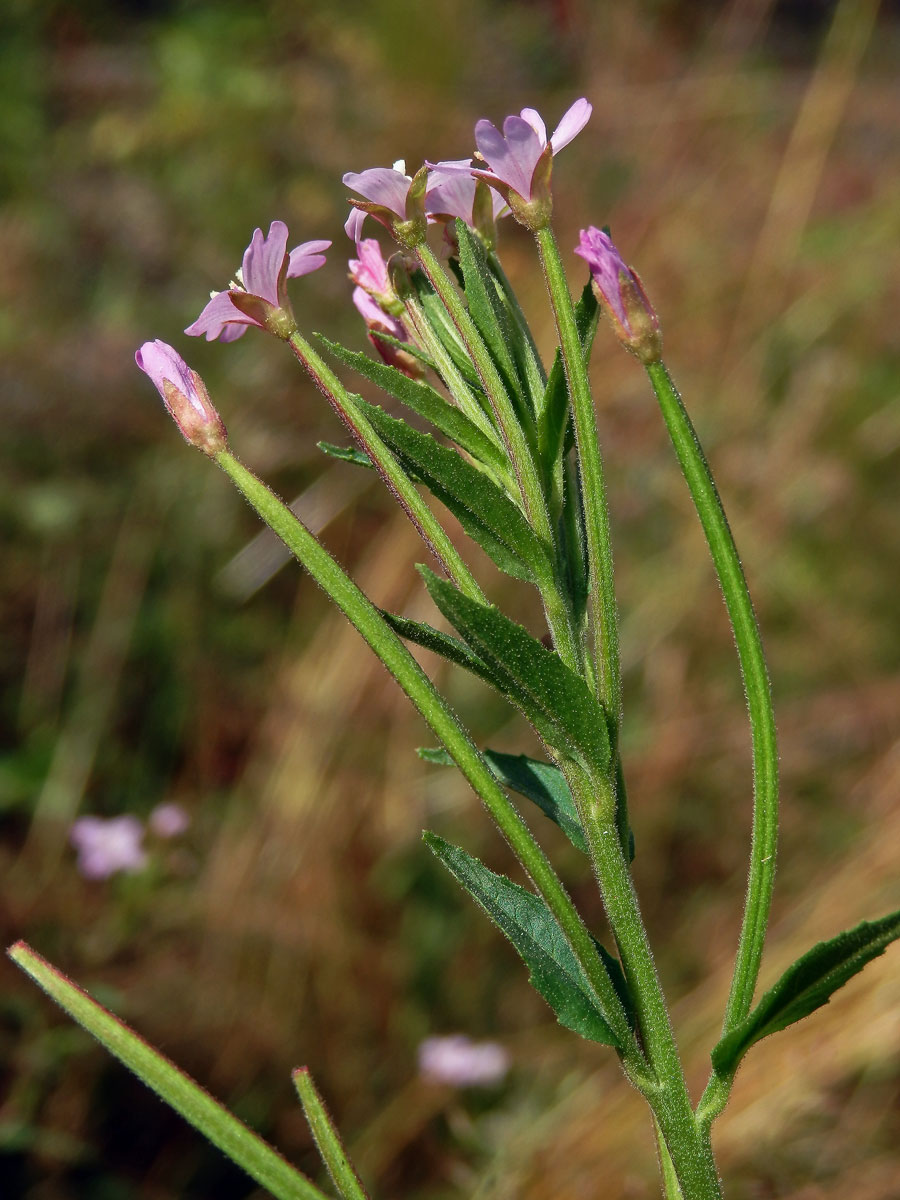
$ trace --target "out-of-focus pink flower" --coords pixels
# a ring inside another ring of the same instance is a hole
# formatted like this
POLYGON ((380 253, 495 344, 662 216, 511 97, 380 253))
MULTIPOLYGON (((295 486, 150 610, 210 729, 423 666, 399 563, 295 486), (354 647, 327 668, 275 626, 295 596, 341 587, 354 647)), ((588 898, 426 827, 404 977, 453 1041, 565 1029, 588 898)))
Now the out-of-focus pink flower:
POLYGON ((211 298, 197 319, 184 331, 190 336, 205 335, 207 340, 233 341, 242 336, 248 326, 255 325, 284 338, 290 335, 295 325, 286 287, 286 279, 305 275, 323 266, 326 260, 324 254, 331 244, 328 240, 308 241, 287 252, 288 228, 282 221, 273 221, 266 236, 257 228, 243 256, 242 266, 227 290, 211 293, 211 298))
POLYGON ((424 238, 427 222, 424 210, 424 197, 426 177, 424 168, 412 177, 406 174, 404 162, 399 161, 391 168, 369 168, 359 173, 349 172, 344 175, 342 181, 347 188, 361 196, 362 200, 350 199, 353 209, 344 227, 349 237, 359 244, 366 215, 371 215, 387 228, 405 245, 412 247, 424 238))
POLYGON ((491 248, 496 240, 496 219, 510 213, 510 207, 499 193, 474 177, 469 159, 433 163, 430 167, 425 202, 426 213, 431 220, 447 223, 444 231, 452 244, 455 240, 451 233, 453 221, 458 218, 477 231, 491 248))
POLYGON ((609 235, 595 226, 582 231, 575 252, 587 262, 590 268, 594 293, 612 320, 619 340, 645 363, 659 361, 662 343, 659 321, 636 272, 627 266, 609 235))
POLYGON ((358 286, 354 290, 352 296, 353 303, 365 321, 371 343, 386 363, 399 369, 412 378, 421 378, 424 373, 422 365, 416 357, 374 335, 379 332, 384 333, 401 342, 408 342, 409 338, 403 325, 397 318, 382 308, 376 299, 362 287, 358 286))
POLYGON ((387 263, 382 253, 379 243, 374 239, 363 239, 357 243, 358 259, 349 260, 349 275, 355 285, 377 299, 397 300, 390 279, 387 263))
POLYGON ((431 1082, 446 1084, 456 1087, 488 1086, 501 1082, 509 1070, 510 1063, 508 1054, 502 1046, 493 1042, 474 1043, 463 1034, 427 1038, 419 1045, 418 1060, 420 1074, 431 1082))
POLYGON ((142 823, 133 814, 106 819, 93 816, 81 817, 74 822, 70 830, 69 837, 78 854, 77 866, 82 875, 89 879, 105 879, 118 872, 135 873, 143 869, 147 861, 147 856, 142 846, 144 831, 142 823))
POLYGON ((225 427, 209 398, 206 388, 200 376, 187 365, 175 349, 163 341, 158 339, 143 344, 135 355, 136 364, 152 381, 162 397, 167 409, 188 443, 212 456, 227 447, 227 436, 225 427))
POLYGON ((148 827, 152 833, 161 838, 170 838, 182 835, 190 826, 190 817, 183 807, 173 802, 167 802, 157 805, 151 812, 148 819, 148 827))

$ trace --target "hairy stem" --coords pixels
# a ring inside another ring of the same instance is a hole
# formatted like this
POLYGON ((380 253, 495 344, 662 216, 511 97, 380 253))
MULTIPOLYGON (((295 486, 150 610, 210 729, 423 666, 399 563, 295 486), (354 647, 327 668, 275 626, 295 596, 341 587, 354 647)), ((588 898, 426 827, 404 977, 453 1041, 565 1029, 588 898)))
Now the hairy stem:
POLYGON ((592 393, 575 321, 574 309, 558 247, 549 225, 535 234, 555 319, 573 414, 584 500, 589 579, 589 621, 600 697, 610 718, 614 742, 620 718, 621 692, 617 612, 614 587, 611 539, 603 467, 597 433, 592 393))
POLYGON ((457 717, 404 644, 389 627, 379 612, 283 501, 228 451, 221 451, 215 459, 263 520, 282 540, 363 637, 403 689, 475 790, 561 927, 597 999, 601 1012, 618 1040, 620 1056, 630 1079, 647 1083, 646 1066, 619 999, 587 929, 548 859, 519 815, 457 717))
MULTIPOLYGON (((748 705, 752 739, 754 796, 750 866, 742 926, 730 992, 723 1023, 723 1035, 738 1025, 750 1012, 759 972, 770 911, 774 880, 778 827, 778 771, 776 733, 771 689, 761 638, 746 580, 717 488, 689 417, 663 362, 646 366, 708 543, 734 634, 748 705)), ((702 1107, 710 1119, 723 1107, 729 1089, 714 1077, 702 1107)))
POLYGON ((448 576, 464 593, 472 598, 485 602, 484 594, 449 537, 402 468, 372 426, 364 413, 334 373, 298 332, 294 331, 288 340, 292 351, 358 444, 369 456, 379 474, 421 536, 424 542, 448 576))

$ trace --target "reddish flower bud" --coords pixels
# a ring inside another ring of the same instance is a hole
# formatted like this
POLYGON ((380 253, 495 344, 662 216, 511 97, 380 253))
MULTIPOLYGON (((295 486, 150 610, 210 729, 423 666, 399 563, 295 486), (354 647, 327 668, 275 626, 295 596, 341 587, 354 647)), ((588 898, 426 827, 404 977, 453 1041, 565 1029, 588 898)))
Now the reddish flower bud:
POLYGON ((574 252, 586 260, 591 270, 593 290, 598 300, 611 318, 620 342, 646 364, 659 361, 661 355, 662 341, 658 318, 645 292, 637 273, 626 265, 608 234, 594 227, 581 231, 579 244, 574 252))
POLYGON ((225 426, 211 402, 204 384, 198 374, 190 369, 175 349, 158 339, 143 344, 134 357, 138 367, 145 372, 157 388, 169 412, 185 439, 191 444, 211 457, 227 448, 227 436, 225 426))

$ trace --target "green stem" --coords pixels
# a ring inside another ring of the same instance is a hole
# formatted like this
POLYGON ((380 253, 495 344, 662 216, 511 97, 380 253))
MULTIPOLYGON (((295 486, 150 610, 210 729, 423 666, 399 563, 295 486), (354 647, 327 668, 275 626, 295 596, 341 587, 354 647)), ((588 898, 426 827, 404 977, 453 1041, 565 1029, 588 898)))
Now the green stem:
MULTIPOLYGON (((761 639, 748 587, 729 525, 706 459, 686 410, 663 362, 647 364, 647 370, 708 542, 734 634, 747 699, 752 733, 754 801, 750 867, 743 920, 730 993, 723 1023, 723 1034, 728 1033, 745 1018, 751 1007, 759 973, 773 890, 778 827, 778 769, 776 735, 771 689, 761 639)), ((721 1080, 714 1089, 721 1098, 721 1080)))
POLYGON ((586 366, 577 330, 573 305, 558 247, 552 230, 548 225, 535 234, 556 323, 572 408, 583 489, 590 591, 589 620, 600 695, 613 727, 614 741, 621 715, 621 688, 617 616, 609 519, 602 460, 597 434, 593 400, 586 366))
MULTIPOLYGON (((426 242, 415 248, 420 264, 458 331, 485 388, 519 486, 519 497, 525 515, 549 551, 554 542, 549 513, 537 468, 525 435, 493 360, 451 281, 426 242)), ((576 670, 580 656, 571 612, 554 563, 552 571, 538 583, 554 645, 565 663, 576 670)))
POLYGON ((415 250, 423 270, 454 324, 473 362, 484 388, 518 482, 523 510, 537 533, 548 545, 552 544, 551 526, 539 474, 524 431, 517 417, 509 395, 491 356, 452 282, 427 244, 423 242, 415 250))
MULTIPOLYGON (((418 298, 413 294, 404 299, 406 314, 414 336, 433 361, 442 380, 459 407, 500 450, 502 446, 495 427, 477 400, 448 352, 432 327, 418 298)), ((514 485, 516 481, 509 480, 514 485)))
POLYGON ((650 1104, 671 1157, 671 1161, 686 1200, 717 1200, 721 1196, 714 1159, 705 1131, 695 1119, 662 987, 657 973, 617 825, 616 789, 608 778, 590 778, 572 763, 565 763, 564 770, 584 828, 609 924, 614 936, 634 1007, 644 1052, 656 1078, 652 1087, 639 1089, 650 1104))
POLYGON ((217 462, 264 521, 275 532, 350 621, 389 670, 446 749, 478 795, 560 925, 596 997, 601 1010, 619 1042, 623 1064, 631 1079, 646 1081, 646 1066, 621 1004, 588 931, 550 863, 454 713, 406 647, 387 625, 380 613, 286 505, 227 450, 216 455, 217 462))
POLYGON ((533 405, 536 412, 542 398, 547 380, 546 374, 532 332, 516 295, 504 270, 499 257, 495 251, 490 251, 487 256, 488 262, 518 328, 525 340, 527 347, 526 361, 525 365, 529 387, 533 398, 533 405))
POLYGON ((315 1086, 307 1067, 301 1067, 292 1072, 292 1077, 308 1123, 321 1156, 339 1194, 345 1200, 368 1200, 367 1194, 343 1147, 340 1137, 315 1086))
POLYGON ((469 597, 485 602, 484 594, 448 535, 362 411, 334 373, 296 329, 287 340, 293 352, 359 445, 368 454, 380 476, 403 509, 429 549, 451 580, 469 597))
POLYGON ((654 1117, 654 1122, 657 1141, 660 1170, 663 1181, 665 1200, 683 1200, 682 1193, 666 1143, 658 1122, 654 1117))

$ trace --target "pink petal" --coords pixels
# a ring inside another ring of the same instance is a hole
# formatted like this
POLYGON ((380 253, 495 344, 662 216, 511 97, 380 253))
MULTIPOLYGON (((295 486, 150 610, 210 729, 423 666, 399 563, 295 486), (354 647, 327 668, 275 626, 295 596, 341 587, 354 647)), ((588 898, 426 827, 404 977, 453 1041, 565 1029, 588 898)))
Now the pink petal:
POLYGON ((547 137, 546 126, 540 115, 535 109, 529 108, 523 108, 520 114, 521 118, 528 122, 537 134, 544 148, 547 143, 547 137))
POLYGON ((476 183, 469 168, 466 172, 434 170, 429 177, 429 186, 427 191, 425 204, 427 213, 460 218, 468 224, 472 223, 473 209, 476 183))
POLYGON ((550 140, 554 155, 567 144, 584 128, 592 113, 592 105, 584 98, 579 98, 567 111, 561 119, 550 140))
POLYGON ((359 258, 349 261, 350 276, 354 283, 368 292, 382 295, 391 290, 391 286, 387 268, 379 243, 374 239, 363 239, 357 246, 359 258))
POLYGON ((183 331, 190 336, 199 336, 205 334, 207 341, 219 340, 225 342, 233 341, 242 336, 249 324, 258 324, 237 309, 231 301, 228 291, 218 293, 211 298, 194 323, 183 331))
MULTIPOLYGON (((191 370, 174 348, 160 340, 160 338, 143 344, 135 355, 136 364, 152 381, 161 395, 164 394, 163 382, 167 380, 186 396, 193 405, 200 411, 191 370)), ((75 830, 79 823, 73 824, 73 837, 75 830)), ((86 822, 95 818, 84 818, 86 822)))
POLYGON ((406 218, 406 202, 412 178, 390 168, 371 168, 359 173, 348 173, 343 176, 344 185, 370 202, 378 204, 388 209, 401 219, 406 218))
POLYGON ((260 297, 276 307, 280 307, 280 298, 278 292, 279 277, 285 260, 288 235, 286 223, 276 220, 271 223, 268 235, 264 238, 260 229, 256 229, 243 257, 242 268, 242 282, 247 292, 260 297))
POLYGON ((353 207, 344 226, 345 231, 348 237, 358 245, 360 241, 362 229, 367 213, 363 210, 353 207))
POLYGON ((504 123, 503 135, 490 121, 480 120, 475 127, 475 136, 478 149, 493 174, 525 198, 530 200, 531 180, 535 166, 543 149, 535 131, 528 122, 517 116, 509 116, 504 123))
POLYGON ((288 279, 302 276, 318 269, 325 265, 326 259, 323 252, 333 244, 330 240, 318 240, 305 242, 291 250, 287 272, 288 279))

